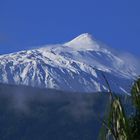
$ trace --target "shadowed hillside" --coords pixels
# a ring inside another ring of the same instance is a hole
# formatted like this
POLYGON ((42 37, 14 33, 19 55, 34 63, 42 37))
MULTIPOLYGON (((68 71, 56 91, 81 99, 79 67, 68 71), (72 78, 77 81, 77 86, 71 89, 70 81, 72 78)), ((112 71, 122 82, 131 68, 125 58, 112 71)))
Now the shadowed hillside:
POLYGON ((99 132, 100 125, 101 125, 99 120, 98 122, 99 116, 103 116, 106 107, 106 103, 108 98, 107 94, 98 93, 92 94, 68 93, 64 93, 59 91, 42 89, 19 86, 18 87, 9 85, 5 85, 1 84, 0 87, 0 140, 32 140, 30 139, 38 140, 70 140, 96 140, 99 132))

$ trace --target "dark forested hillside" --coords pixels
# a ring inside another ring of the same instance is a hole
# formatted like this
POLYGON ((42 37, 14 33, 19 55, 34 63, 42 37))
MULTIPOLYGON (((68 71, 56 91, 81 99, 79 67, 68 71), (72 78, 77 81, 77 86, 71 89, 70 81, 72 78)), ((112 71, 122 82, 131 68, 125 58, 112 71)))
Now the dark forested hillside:
POLYGON ((107 94, 98 93, 92 94, 68 93, 64 93, 59 91, 42 89, 26 87, 22 86, 13 86, 1 84, 0 87, 0 140, 60 140, 96 140, 100 129, 100 125, 99 116, 104 116, 104 111, 106 107, 106 103, 108 100, 107 94))

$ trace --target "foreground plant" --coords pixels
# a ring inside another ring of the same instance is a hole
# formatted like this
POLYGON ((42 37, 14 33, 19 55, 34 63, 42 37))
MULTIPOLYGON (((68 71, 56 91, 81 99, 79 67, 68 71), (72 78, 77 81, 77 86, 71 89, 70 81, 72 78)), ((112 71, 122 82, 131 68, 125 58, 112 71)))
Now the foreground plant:
MULTIPOLYGON (((140 77, 134 84, 132 88, 131 94, 132 105, 134 109, 134 111, 130 113, 132 113, 132 115, 126 115, 125 108, 120 99, 120 98, 112 94, 110 87, 109 87, 110 91, 110 96, 111 96, 110 100, 110 104, 107 121, 103 121, 104 131, 99 139, 104 140, 140 140, 140 77)), ((106 79, 105 79, 108 85, 109 86, 109 84, 106 79)))
POLYGON ((138 78, 138 79, 134 84, 132 88, 132 104, 134 108, 134 111, 132 115, 130 116, 129 121, 131 128, 131 134, 133 138, 133 140, 140 140, 140 78, 138 78))

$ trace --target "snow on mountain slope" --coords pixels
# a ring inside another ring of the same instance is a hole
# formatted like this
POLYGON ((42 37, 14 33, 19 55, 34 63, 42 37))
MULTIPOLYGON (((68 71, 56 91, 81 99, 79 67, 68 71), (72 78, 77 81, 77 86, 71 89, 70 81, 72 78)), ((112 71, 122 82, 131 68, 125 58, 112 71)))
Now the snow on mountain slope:
POLYGON ((103 79, 103 74, 105 75, 109 82, 113 91, 117 93, 129 93, 134 77, 136 76, 135 71, 135 67, 130 65, 126 65, 124 61, 114 54, 109 50, 105 48, 88 34, 87 33, 79 36, 73 40, 65 44, 53 45, 46 46, 41 48, 32 50, 24 51, 3 55, 0 56, 0 82, 4 83, 17 84, 28 85, 32 86, 43 87, 68 91, 79 92, 95 92, 108 91, 108 88, 104 78, 103 79))

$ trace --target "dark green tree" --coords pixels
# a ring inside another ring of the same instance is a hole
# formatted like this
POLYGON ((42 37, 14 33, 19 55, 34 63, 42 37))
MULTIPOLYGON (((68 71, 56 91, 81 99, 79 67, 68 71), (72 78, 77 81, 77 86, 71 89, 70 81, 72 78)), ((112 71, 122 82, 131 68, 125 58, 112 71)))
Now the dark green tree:
POLYGON ((133 114, 131 115, 129 121, 131 129, 131 135, 132 135, 134 140, 140 140, 140 78, 138 78, 138 79, 134 84, 132 88, 132 92, 131 90, 132 96, 132 103, 134 110, 133 114))

